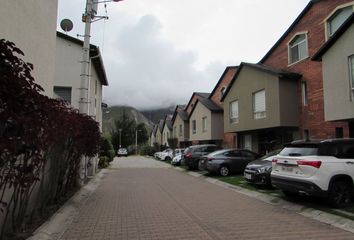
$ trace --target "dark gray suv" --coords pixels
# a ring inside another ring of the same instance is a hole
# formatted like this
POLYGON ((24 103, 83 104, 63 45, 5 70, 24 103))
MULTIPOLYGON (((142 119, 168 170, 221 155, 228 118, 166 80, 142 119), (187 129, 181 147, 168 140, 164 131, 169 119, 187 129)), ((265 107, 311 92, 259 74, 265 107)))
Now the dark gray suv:
POLYGON ((202 145, 196 145, 186 148, 182 156, 182 162, 187 166, 189 170, 194 170, 198 169, 198 164, 201 157, 217 150, 221 149, 222 148, 218 146, 213 144, 206 144, 202 145))

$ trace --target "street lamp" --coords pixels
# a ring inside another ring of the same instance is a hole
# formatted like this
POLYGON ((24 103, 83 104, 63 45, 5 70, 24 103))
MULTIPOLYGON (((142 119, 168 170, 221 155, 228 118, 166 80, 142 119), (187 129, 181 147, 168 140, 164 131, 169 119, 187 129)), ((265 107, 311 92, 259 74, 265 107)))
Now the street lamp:
POLYGON ((118 129, 119 133, 119 149, 121 146, 121 137, 122 129, 118 129))
POLYGON ((141 132, 143 130, 137 130, 136 128, 136 140, 135 138, 136 142, 135 140, 136 152, 136 156, 138 154, 137 151, 138 151, 137 144, 137 140, 138 132, 141 132))

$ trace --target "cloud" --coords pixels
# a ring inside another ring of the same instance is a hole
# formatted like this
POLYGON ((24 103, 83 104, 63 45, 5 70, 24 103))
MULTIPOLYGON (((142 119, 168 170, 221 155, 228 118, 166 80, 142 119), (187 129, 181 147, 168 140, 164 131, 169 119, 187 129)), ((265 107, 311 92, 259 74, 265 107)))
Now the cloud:
POLYGON ((135 22, 126 22, 121 24, 113 39, 106 48, 105 59, 106 67, 110 85, 104 91, 104 100, 110 105, 130 105, 140 109, 165 107, 177 104, 186 104, 193 91, 211 91, 222 72, 225 67, 223 64, 216 62, 210 63, 206 69, 198 70, 194 67, 198 57, 195 52, 178 50, 162 33, 163 24, 153 15, 144 15, 135 22))

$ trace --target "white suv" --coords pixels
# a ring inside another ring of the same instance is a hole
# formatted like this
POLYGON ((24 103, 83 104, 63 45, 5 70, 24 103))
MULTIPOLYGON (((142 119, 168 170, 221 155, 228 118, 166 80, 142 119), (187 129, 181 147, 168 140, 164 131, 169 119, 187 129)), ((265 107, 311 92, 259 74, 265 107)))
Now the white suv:
POLYGON ((354 165, 354 139, 329 139, 322 141, 295 141, 290 144, 286 145, 284 149, 273 159, 271 177, 272 185, 282 190, 287 195, 291 195, 296 193, 314 196, 327 197, 330 203, 335 207, 344 207, 349 204, 353 195, 354 165))

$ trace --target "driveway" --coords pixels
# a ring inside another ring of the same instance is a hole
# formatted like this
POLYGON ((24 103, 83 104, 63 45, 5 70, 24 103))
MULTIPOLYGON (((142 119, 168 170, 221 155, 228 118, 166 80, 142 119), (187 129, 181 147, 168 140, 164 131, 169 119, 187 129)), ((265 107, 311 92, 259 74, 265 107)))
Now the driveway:
POLYGON ((326 224, 304 217, 292 211, 280 208, 205 181, 203 178, 197 178, 171 168, 168 164, 151 159, 131 156, 126 158, 115 158, 112 167, 101 181, 99 186, 91 195, 85 203, 80 206, 79 210, 70 226, 60 239, 65 240, 88 239, 106 240, 127 239, 200 239, 204 240, 211 239, 297 239, 354 239, 353 234, 326 224))

